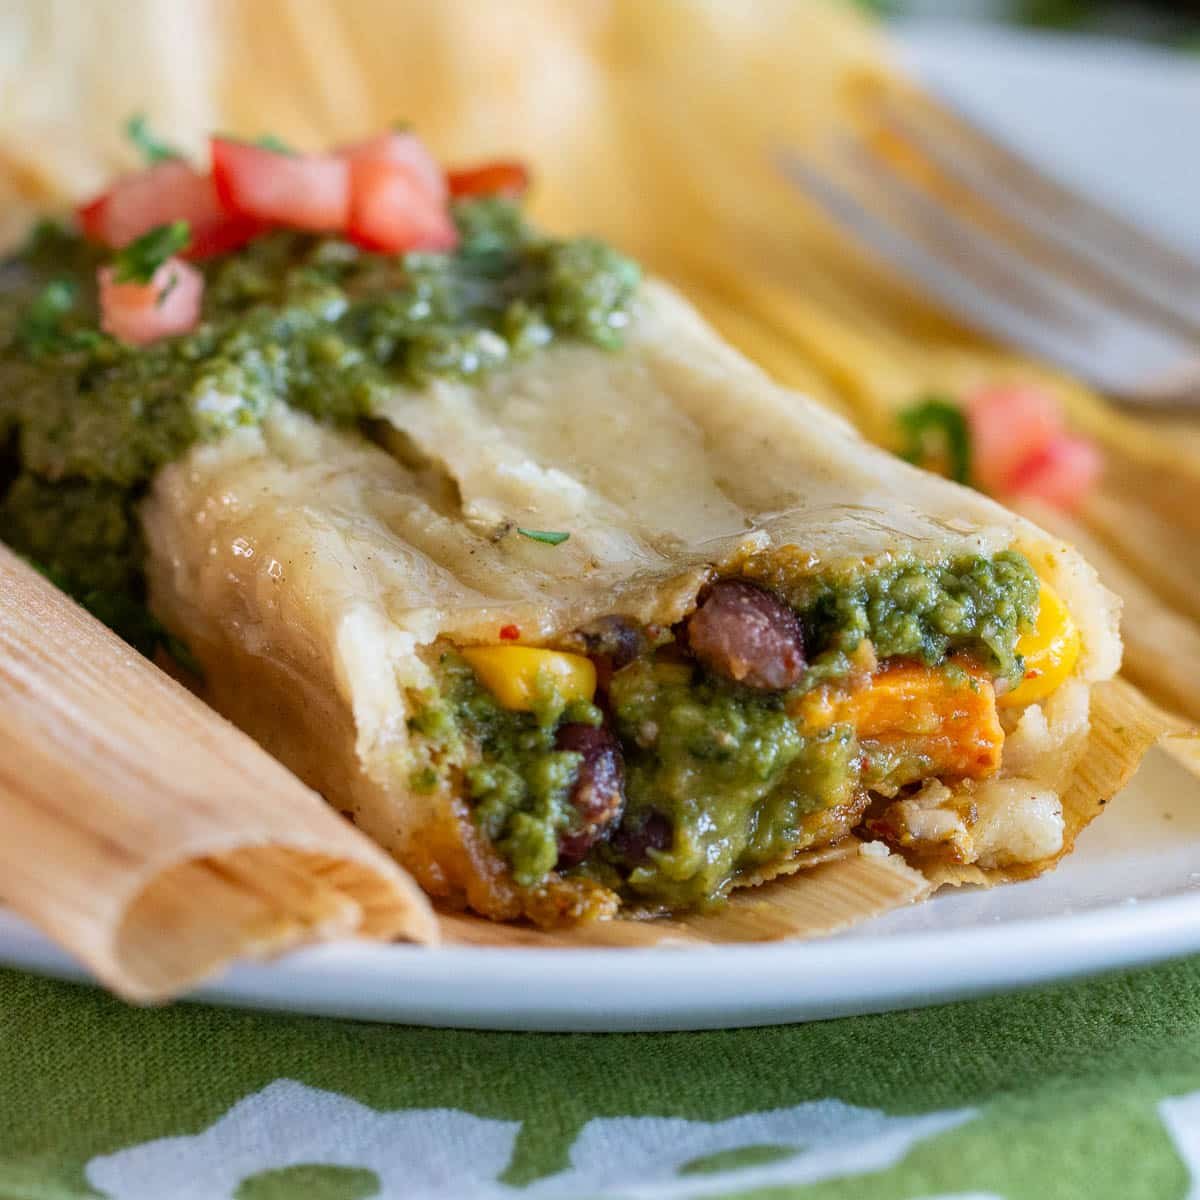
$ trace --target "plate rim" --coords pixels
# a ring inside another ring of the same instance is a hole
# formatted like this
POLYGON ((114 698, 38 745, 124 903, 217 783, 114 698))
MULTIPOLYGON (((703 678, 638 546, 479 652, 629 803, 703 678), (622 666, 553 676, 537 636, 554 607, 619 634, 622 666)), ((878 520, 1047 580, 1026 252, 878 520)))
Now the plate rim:
MULTIPOLYGON (((702 946, 554 948, 385 945, 356 940, 303 949, 270 963, 238 965, 182 998, 203 1004, 393 1023, 469 1029, 558 1032, 634 1032, 745 1027, 914 1008, 1144 966, 1200 949, 1200 888, 1147 900, 1109 904, 1054 917, 1005 920, 982 933, 978 927, 847 938, 832 936, 803 941, 702 946), (545 964, 553 962, 560 987, 547 988, 545 964), (754 993, 739 990, 752 970, 754 993), (912 962, 921 962, 921 979, 914 978, 912 962)), ((64 980, 94 984, 87 971, 14 914, 0 914, 0 964, 64 980)))

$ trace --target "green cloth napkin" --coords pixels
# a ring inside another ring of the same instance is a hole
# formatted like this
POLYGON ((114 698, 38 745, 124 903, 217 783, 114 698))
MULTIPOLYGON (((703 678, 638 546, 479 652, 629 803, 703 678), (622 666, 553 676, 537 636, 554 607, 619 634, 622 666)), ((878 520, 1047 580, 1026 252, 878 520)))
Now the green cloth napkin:
POLYGON ((117 1200, 490 1200, 495 1197, 803 1197, 807 1200, 1176 1199, 1200 1196, 1200 958, 1160 968, 1012 996, 896 1014, 785 1027, 685 1034, 549 1035, 442 1031, 181 1005, 138 1011, 91 989, 0 970, 0 1195, 6 1200, 48 1200, 107 1194, 117 1200))

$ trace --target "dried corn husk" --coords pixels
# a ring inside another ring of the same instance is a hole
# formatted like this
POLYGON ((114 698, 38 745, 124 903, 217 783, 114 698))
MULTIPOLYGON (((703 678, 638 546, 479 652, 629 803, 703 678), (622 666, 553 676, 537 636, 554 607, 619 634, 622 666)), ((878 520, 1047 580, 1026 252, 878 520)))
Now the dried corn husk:
POLYGON ((495 946, 549 947, 648 946, 676 947, 745 942, 763 942, 828 935, 926 896, 933 890, 928 880, 896 855, 851 839, 836 849, 801 856, 792 864, 796 870, 746 890, 735 892, 729 901, 713 912, 674 919, 617 919, 547 932, 522 925, 505 925, 464 914, 442 916, 442 935, 448 943, 495 946))
POLYGON ((437 940, 437 928, 426 898, 398 866, 254 744, 67 599, 29 567, 0 546, 0 897, 86 964, 107 985, 130 1000, 156 1000, 176 993, 239 957, 269 955, 307 941, 339 936, 437 940))

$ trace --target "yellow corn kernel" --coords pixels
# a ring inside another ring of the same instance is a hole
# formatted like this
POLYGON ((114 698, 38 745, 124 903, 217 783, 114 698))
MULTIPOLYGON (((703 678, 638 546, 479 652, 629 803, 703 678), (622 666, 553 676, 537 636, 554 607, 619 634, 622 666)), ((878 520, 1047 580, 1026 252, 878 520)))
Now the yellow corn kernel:
POLYGON ((1025 659, 1025 676, 1019 684, 1000 698, 998 702, 1003 707, 1023 706, 1041 700, 1056 690, 1069 676, 1076 665, 1081 649, 1081 640, 1079 630, 1059 596, 1044 582, 1040 590, 1038 619, 1035 628, 1018 639, 1017 650, 1025 659))
POLYGON ((462 647, 460 654, 471 665, 480 681, 504 708, 519 711, 530 711, 539 695, 539 677, 552 683, 563 701, 582 700, 591 702, 596 686, 596 672, 593 663, 583 656, 534 647, 507 645, 462 647))

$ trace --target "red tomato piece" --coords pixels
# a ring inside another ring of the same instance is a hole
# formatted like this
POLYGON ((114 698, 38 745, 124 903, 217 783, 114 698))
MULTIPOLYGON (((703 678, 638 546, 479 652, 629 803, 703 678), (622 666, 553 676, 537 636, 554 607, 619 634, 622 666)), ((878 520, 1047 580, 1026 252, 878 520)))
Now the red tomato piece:
POLYGON ((232 213, 265 223, 318 232, 340 232, 346 229, 349 210, 349 166, 345 159, 334 155, 290 155, 235 140, 215 138, 211 144, 214 180, 221 203, 232 213))
POLYGON ((1103 471, 1104 463, 1102 451, 1090 440, 1060 433, 1037 455, 1030 459, 1013 474, 1006 490, 1014 496, 1031 497, 1067 511, 1077 508, 1096 485, 1103 471))
POLYGON ((205 280, 199 271, 178 259, 171 258, 160 266, 149 283, 118 282, 112 266, 100 268, 98 274, 102 328, 117 339, 136 345, 143 345, 163 337, 184 333, 194 328, 199 318, 205 280))
POLYGON ((482 196, 501 196, 518 199, 528 188, 530 180, 529 169, 519 161, 495 161, 472 167, 449 171, 447 177, 451 196, 457 199, 482 196))
POLYGON ((514 624, 508 624, 501 627, 499 631, 499 636, 501 640, 514 641, 520 639, 520 627, 514 624))
POLYGON ((1014 472, 1030 459, 1044 451, 1049 444, 1063 430, 1063 419, 1060 407, 1054 397, 1036 387, 1015 385, 984 388, 969 399, 966 407, 971 436, 973 474, 977 482, 987 491, 998 493, 1009 490, 1009 481, 1014 472))
POLYGON ((433 155, 417 135, 406 132, 390 132, 345 148, 337 153, 351 163, 352 172, 354 163, 364 161, 385 161, 409 167, 433 199, 443 203, 447 196, 447 183, 444 171, 433 155))
POLYGON ((270 228, 265 223, 244 216, 227 214, 222 210, 219 218, 207 224, 192 224, 192 237, 182 254, 185 259, 200 260, 236 250, 270 228))
POLYGON ((457 246, 458 234, 444 201, 429 194, 427 181, 409 164, 364 155, 351 161, 351 196, 349 234, 357 243, 370 250, 391 253, 413 250, 446 251, 457 246))
POLYGON ((261 231, 261 225, 227 213, 220 201, 212 178, 181 161, 168 161, 120 178, 106 193, 76 210, 83 233, 91 239, 116 249, 121 248, 158 226, 177 220, 187 220, 193 236, 185 253, 187 257, 199 258, 237 248, 261 231))
POLYGON ((86 204, 76 208, 76 216, 82 232, 89 240, 101 242, 106 240, 103 233, 106 216, 106 210, 109 199, 109 193, 104 193, 86 204))

